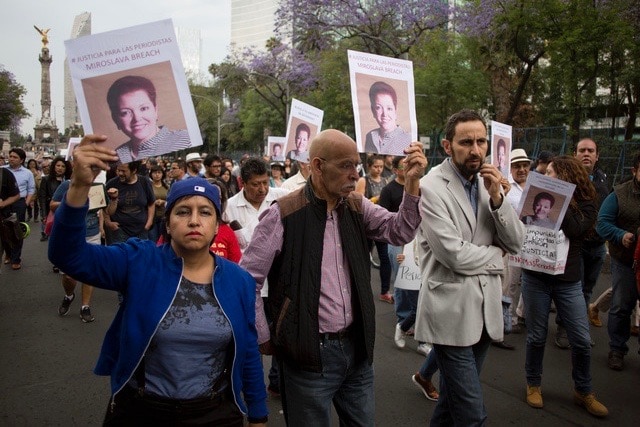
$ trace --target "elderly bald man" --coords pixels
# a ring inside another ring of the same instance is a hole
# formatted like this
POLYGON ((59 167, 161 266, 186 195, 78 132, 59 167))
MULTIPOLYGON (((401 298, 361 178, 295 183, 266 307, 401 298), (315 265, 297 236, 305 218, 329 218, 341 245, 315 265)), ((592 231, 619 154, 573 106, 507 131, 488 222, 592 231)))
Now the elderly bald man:
POLYGON ((331 403, 335 405, 342 424, 374 426, 373 352, 375 332, 375 313, 370 281, 368 239, 385 241, 398 247, 413 240, 420 222, 419 201, 419 181, 428 165, 419 142, 412 143, 405 151, 405 195, 397 213, 391 213, 354 191, 359 176, 357 169, 360 160, 355 143, 348 135, 336 130, 324 130, 313 139, 309 151, 310 176, 305 186, 279 199, 263 214, 240 264, 256 278, 258 295, 266 276, 269 280, 269 305, 275 324, 267 325, 261 299, 257 298, 256 323, 261 351, 266 354, 276 353, 280 364, 283 407, 288 425, 331 426, 331 403))

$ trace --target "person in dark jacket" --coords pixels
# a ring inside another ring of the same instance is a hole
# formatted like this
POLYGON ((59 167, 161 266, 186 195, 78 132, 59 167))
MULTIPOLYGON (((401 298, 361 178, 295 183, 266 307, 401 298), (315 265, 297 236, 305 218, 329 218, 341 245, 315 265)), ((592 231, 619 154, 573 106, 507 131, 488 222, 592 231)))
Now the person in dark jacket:
POLYGON ((547 167, 546 175, 577 184, 574 193, 560 228, 569 240, 569 246, 565 270, 562 274, 553 275, 522 268, 522 292, 525 304, 527 333, 525 366, 527 385, 526 401, 533 408, 543 408, 543 402, 541 388, 543 360, 548 328, 548 320, 552 299, 566 329, 572 355, 572 375, 574 382, 574 400, 576 404, 583 407, 591 414, 601 418, 608 414, 607 408, 597 400, 592 389, 592 380, 590 367, 591 353, 589 327, 582 289, 582 277, 580 265, 581 247, 586 236, 593 231, 597 215, 597 197, 595 189, 585 169, 575 157, 567 156, 554 157, 547 167))
POLYGON ((41 241, 46 241, 48 237, 45 233, 44 230, 45 223, 50 209, 50 203, 59 185, 64 181, 69 179, 72 172, 72 168, 70 162, 66 160, 61 156, 57 156, 51 163, 48 176, 47 174, 42 180, 38 192, 38 198, 41 209, 41 213, 43 221, 43 226, 41 232, 41 241))
POLYGON ((355 192, 360 158, 354 141, 342 132, 331 129, 322 132, 313 139, 309 151, 310 177, 305 186, 281 197, 263 213, 240 263, 256 278, 258 294, 267 276, 269 285, 269 308, 275 321, 268 327, 261 298, 256 301, 256 320, 261 351, 266 354, 275 353, 280 364, 280 388, 286 420, 289 426, 331 425, 331 405, 335 406, 342 425, 374 426, 373 351, 375 332, 375 309, 370 281, 369 239, 386 241, 394 245, 404 245, 414 238, 420 221, 419 204, 419 182, 427 163, 420 143, 413 143, 406 151, 406 177, 404 199, 397 213, 391 213, 355 192))
POLYGON ((608 317, 607 327, 609 338, 609 346, 608 365, 610 369, 618 371, 624 369, 624 358, 629 350, 627 343, 630 337, 630 325, 629 318, 639 296, 636 286, 633 265, 634 249, 637 237, 635 233, 640 226, 640 152, 634 156, 631 170, 632 174, 632 179, 616 186, 613 191, 604 201, 598 216, 597 232, 603 238, 607 240, 611 262, 612 293, 612 302, 608 317))

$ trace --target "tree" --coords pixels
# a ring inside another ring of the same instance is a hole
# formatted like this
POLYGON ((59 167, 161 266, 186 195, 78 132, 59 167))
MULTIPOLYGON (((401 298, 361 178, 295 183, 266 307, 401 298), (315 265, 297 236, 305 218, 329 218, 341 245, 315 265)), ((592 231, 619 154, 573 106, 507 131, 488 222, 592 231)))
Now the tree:
POLYGON ((14 75, 10 72, 6 70, 0 64, 0 129, 7 129, 17 131, 20 126, 21 120, 30 116, 23 103, 23 96, 27 93, 24 86, 16 82, 14 75))
POLYGON ((496 120, 509 124, 528 125, 517 118, 519 109, 528 95, 527 89, 535 69, 546 53, 546 44, 548 37, 548 21, 553 15, 558 2, 553 1, 535 2, 524 0, 474 0, 462 5, 456 10, 455 27, 462 34, 468 37, 467 41, 476 54, 470 58, 477 66, 487 74, 491 86, 492 100, 496 120))
POLYGON ((306 52, 331 48, 339 41, 349 39, 353 41, 355 49, 386 56, 400 57, 408 53, 410 49, 418 43, 424 34, 430 30, 443 27, 447 23, 450 10, 446 1, 436 0, 282 0, 276 12, 276 28, 283 39, 290 39, 296 48, 306 52))
POLYGON ((209 70, 216 80, 216 86, 225 88, 228 94, 240 97, 249 89, 255 91, 263 101, 278 113, 283 123, 287 122, 289 104, 292 96, 303 96, 316 85, 315 68, 301 53, 276 39, 271 39, 267 44, 267 51, 249 48, 242 51, 233 53, 224 63, 210 66, 209 70))
POLYGON ((411 55, 414 65, 414 71, 417 117, 420 134, 424 135, 440 131, 450 115, 463 108, 486 109, 490 93, 486 76, 469 61, 470 53, 465 45, 459 42, 459 36, 453 32, 442 30, 432 32, 428 40, 424 45, 412 50, 411 55))

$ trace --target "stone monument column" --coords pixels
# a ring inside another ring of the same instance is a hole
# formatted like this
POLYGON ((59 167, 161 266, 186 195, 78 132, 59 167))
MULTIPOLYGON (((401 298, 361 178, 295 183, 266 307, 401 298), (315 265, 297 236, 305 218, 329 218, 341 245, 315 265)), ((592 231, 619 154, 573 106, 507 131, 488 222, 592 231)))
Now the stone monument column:
POLYGON ((41 110, 42 114, 38 123, 34 129, 34 139, 33 144, 39 146, 33 148, 38 151, 45 150, 55 154, 59 140, 58 130, 55 121, 51 115, 51 100, 50 67, 53 60, 48 48, 48 33, 51 29, 41 29, 34 25, 34 27, 42 37, 42 47, 39 56, 39 61, 41 64, 41 110))
POLYGON ((49 52, 48 48, 43 46, 43 47, 39 56, 39 61, 41 64, 41 109, 42 113, 41 120, 41 124, 47 123, 51 123, 51 115, 50 78, 50 66, 52 62, 52 57, 49 52))

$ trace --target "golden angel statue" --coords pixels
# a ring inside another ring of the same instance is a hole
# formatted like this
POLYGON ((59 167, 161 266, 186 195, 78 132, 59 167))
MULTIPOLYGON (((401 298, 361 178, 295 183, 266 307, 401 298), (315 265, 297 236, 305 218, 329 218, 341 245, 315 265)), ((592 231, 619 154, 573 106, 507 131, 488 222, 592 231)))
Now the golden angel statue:
POLYGON ((41 29, 34 25, 34 27, 42 37, 41 42, 42 40, 43 47, 46 47, 48 43, 48 31, 49 33, 50 29, 41 29))

